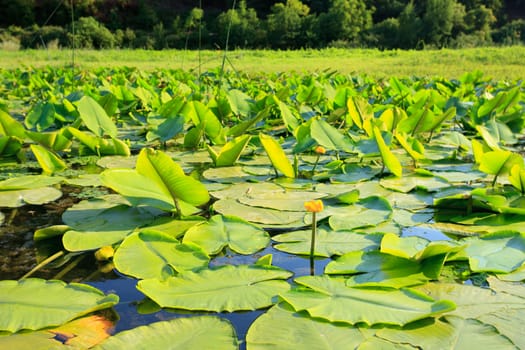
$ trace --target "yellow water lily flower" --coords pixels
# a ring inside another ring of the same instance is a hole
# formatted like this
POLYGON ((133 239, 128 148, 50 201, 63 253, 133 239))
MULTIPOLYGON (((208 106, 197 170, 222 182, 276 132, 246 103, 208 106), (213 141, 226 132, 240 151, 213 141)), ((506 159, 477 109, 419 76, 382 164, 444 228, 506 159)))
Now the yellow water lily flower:
POLYGON ((309 212, 316 213, 323 211, 324 207, 322 200, 312 200, 304 203, 304 205, 305 209, 309 212))

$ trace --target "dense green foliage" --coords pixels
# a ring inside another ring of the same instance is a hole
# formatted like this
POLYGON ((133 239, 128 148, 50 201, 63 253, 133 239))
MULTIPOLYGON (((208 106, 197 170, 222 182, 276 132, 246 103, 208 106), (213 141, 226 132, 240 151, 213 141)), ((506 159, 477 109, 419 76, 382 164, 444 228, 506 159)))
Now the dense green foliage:
POLYGON ((0 100, 0 228, 10 227, 20 211, 48 209, 58 200, 65 200, 59 223, 30 228, 40 260, 30 274, 43 267, 57 279, 71 280, 74 267, 84 258, 89 272, 73 276, 84 284, 21 277, 0 281, 1 312, 11 315, 0 323, 0 348, 55 348, 54 331, 71 338, 98 327, 100 336, 74 348, 118 348, 132 339, 137 346, 237 349, 242 341, 248 349, 286 348, 292 338, 294 348, 323 344, 336 348, 356 347, 383 348, 460 349, 485 348, 504 349, 525 348, 521 325, 525 319, 525 286, 514 283, 525 280, 525 103, 525 90, 521 80, 493 80, 476 71, 457 78, 375 78, 324 71, 313 74, 288 73, 248 75, 215 70, 197 74, 181 70, 160 69, 150 72, 133 68, 100 68, 89 71, 49 68, 1 70, 0 100), (85 284, 102 283, 95 275, 135 282, 139 295, 107 294, 85 284), (121 314, 100 324, 93 318, 70 320, 111 306, 137 310, 137 315, 121 314), (127 319, 148 324, 105 339, 110 323, 127 319), (253 316, 241 326, 248 331, 237 335, 226 317, 253 316), (308 230, 317 217, 319 228, 313 239, 308 230), (320 202, 314 217, 305 203, 320 202), (71 187, 85 195, 73 202, 71 187), (185 319, 149 324, 153 320, 181 317, 185 319))
POLYGON ((264 1, 247 0, 215 2, 203 1, 201 9, 196 3, 188 1, 172 2, 159 0, 155 1, 91 0, 76 1, 73 10, 70 2, 22 0, 12 1, 0 0, 4 15, 0 20, 0 40, 4 48, 68 47, 105 48, 109 47, 158 49, 171 48, 251 48, 275 48, 282 49, 336 46, 341 47, 413 48, 438 47, 469 47, 496 44, 521 44, 525 42, 525 3, 521 0, 494 0, 490 1, 458 0, 432 0, 424 1, 402 0, 333 0, 329 1, 299 0, 264 1))

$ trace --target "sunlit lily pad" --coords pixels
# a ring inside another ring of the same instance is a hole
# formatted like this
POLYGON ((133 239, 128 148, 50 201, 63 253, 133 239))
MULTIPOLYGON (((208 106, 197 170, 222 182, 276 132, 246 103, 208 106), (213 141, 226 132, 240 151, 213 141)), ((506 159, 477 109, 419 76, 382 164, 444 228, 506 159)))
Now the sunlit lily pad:
POLYGON ((330 216, 329 221, 330 227, 336 230, 350 230, 362 227, 374 226, 388 220, 392 213, 392 209, 389 203, 385 198, 375 196, 362 199, 353 205, 337 207, 326 207, 326 210, 321 213, 321 216, 330 216))
POLYGON ((0 336, 0 348, 23 350, 38 349, 57 350, 66 348, 71 349, 85 349, 90 348, 98 344, 110 336, 109 332, 113 325, 110 321, 100 316, 90 316, 77 319, 56 328, 24 333, 23 332, 17 333, 7 336, 0 336))
POLYGON ((0 298, 2 302, 0 306, 0 314, 10 316, 0 318, 0 330, 15 332, 24 329, 35 330, 47 327, 59 325, 73 319, 94 311, 110 307, 116 304, 119 300, 118 296, 113 294, 105 295, 99 290, 88 285, 75 283, 67 284, 61 281, 48 281, 40 279, 28 279, 19 281, 4 280, 0 282, 0 298))
POLYGON ((238 201, 231 199, 221 199, 213 204, 214 210, 224 215, 237 216, 247 221, 261 225, 264 227, 280 227, 284 228, 289 227, 301 227, 306 225, 303 220, 305 216, 305 212, 287 211, 256 207, 253 207, 239 203, 238 201))
POLYGON ((217 317, 205 316, 181 318, 153 323, 149 325, 139 327, 119 333, 105 341, 105 342, 94 348, 98 350, 118 350, 129 347, 131 343, 134 349, 176 349, 199 350, 204 349, 231 350, 238 349, 238 341, 234 329, 229 321, 217 317))
MULTIPOLYGON (((7 182, 12 179, 3 181, 0 184, 0 207, 9 207, 13 208, 20 207, 26 204, 39 205, 51 202, 61 197, 62 193, 59 189, 52 187, 30 187, 30 185, 24 185, 20 182, 20 186, 25 186, 25 189, 15 188, 19 185, 14 184, 14 182, 7 182)), ((56 183, 56 180, 53 180, 52 183, 56 183)))
POLYGON ((64 234, 63 241, 65 248, 71 251, 77 251, 93 249, 118 242, 138 227, 146 225, 152 221, 154 216, 150 211, 144 209, 98 199, 82 201, 66 210, 62 216, 62 221, 72 229, 64 234))
POLYGON ((159 232, 146 230, 142 230, 127 237, 121 244, 117 250, 114 257, 114 262, 116 269, 123 273, 140 279, 151 278, 163 279, 169 276, 173 276, 178 272, 206 267, 209 261, 208 255, 198 246, 191 244, 182 244, 170 235, 159 232))
POLYGON ((237 183, 249 181, 263 181, 269 178, 269 176, 258 176, 244 171, 242 166, 231 166, 229 167, 225 167, 209 168, 203 172, 203 177, 208 180, 223 183, 237 183))
POLYGON ((415 260, 382 253, 378 251, 363 252, 359 251, 355 251, 343 255, 336 260, 329 263, 325 269, 325 273, 330 274, 339 274, 352 275, 346 283, 351 286, 366 286, 389 287, 398 288, 423 284, 427 282, 438 278, 445 259, 445 255, 437 256, 420 262, 415 260))
POLYGON ((259 350, 268 349, 335 349, 356 348, 366 342, 366 336, 358 329, 348 325, 332 323, 318 319, 313 319, 307 316, 297 313, 289 307, 281 303, 273 307, 254 321, 250 327, 246 336, 247 348, 259 350))
POLYGON ((455 316, 447 316, 443 319, 437 319, 432 321, 422 322, 422 326, 413 325, 404 328, 400 330, 396 329, 383 329, 378 331, 377 336, 388 340, 394 343, 405 344, 410 344, 422 349, 462 349, 466 350, 471 349, 491 349, 495 350, 504 349, 515 349, 515 347, 509 339, 499 333, 497 328, 479 321, 471 319, 465 319, 455 316))
POLYGON ((162 307, 176 308, 192 310, 203 310, 219 312, 224 311, 230 312, 244 310, 254 310, 272 305, 277 294, 282 293, 290 289, 290 285, 284 280, 290 277, 292 273, 276 267, 264 266, 264 267, 245 265, 234 266, 226 265, 212 269, 205 269, 198 272, 185 272, 175 277, 170 277, 163 281, 156 279, 147 279, 138 282, 137 288, 162 307))
POLYGON ((370 325, 382 323, 383 324, 403 325, 417 320, 451 311, 456 307, 452 302, 445 300, 436 301, 422 293, 409 289, 392 290, 379 288, 375 289, 371 288, 362 289, 346 286, 346 279, 323 276, 305 276, 298 278, 294 281, 305 288, 295 289, 280 295, 284 300, 293 306, 296 311, 306 310, 312 317, 319 317, 334 322, 343 322, 352 324, 363 323, 370 325))
POLYGON ((263 249, 269 244, 270 240, 269 235, 261 228, 237 217, 216 215, 207 222, 194 226, 187 231, 184 237, 183 243, 193 243, 203 248, 209 254, 218 254, 221 250, 227 246, 236 252, 243 254, 251 254, 263 249))
MULTIPOLYGON (((354 233, 346 231, 335 231, 324 228, 318 228, 317 232, 315 250, 315 255, 320 256, 329 257, 335 255, 341 255, 351 251, 357 251, 355 250, 365 251, 377 249, 382 236, 381 234, 371 234, 369 235, 354 233)), ((310 254, 311 234, 311 230, 302 230, 276 235, 271 238, 275 241, 279 243, 274 246, 275 249, 294 254, 305 255, 310 254)))
POLYGON ((463 257, 468 258, 471 270, 475 272, 486 272, 509 273, 515 270, 525 263, 525 233, 502 232, 500 233, 487 234, 481 237, 468 238, 463 241, 466 245, 462 253, 458 253, 457 257, 463 257))

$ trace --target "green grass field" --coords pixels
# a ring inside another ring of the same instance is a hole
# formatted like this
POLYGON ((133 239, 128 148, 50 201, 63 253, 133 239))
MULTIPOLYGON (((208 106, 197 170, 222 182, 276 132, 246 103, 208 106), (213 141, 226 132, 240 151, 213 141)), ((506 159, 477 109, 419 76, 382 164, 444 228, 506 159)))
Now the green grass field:
MULTIPOLYGON (((446 78, 456 78, 467 72, 478 70, 495 79, 507 79, 516 80, 525 78, 525 47, 517 46, 500 48, 482 48, 455 50, 450 49, 417 51, 383 51, 368 49, 334 49, 289 51, 243 50, 229 51, 226 56, 225 68, 249 74, 262 72, 271 73, 292 71, 300 73, 328 70, 335 70, 344 74, 365 74, 375 78, 394 76, 440 76, 446 78)), ((78 50, 73 53, 71 50, 29 50, 25 51, 0 51, 0 69, 14 69, 22 67, 64 66, 69 65, 74 61, 77 66, 83 69, 98 67, 131 66, 144 70, 161 68, 203 71, 223 66, 224 51, 191 51, 173 50, 157 51, 135 50, 78 50)))

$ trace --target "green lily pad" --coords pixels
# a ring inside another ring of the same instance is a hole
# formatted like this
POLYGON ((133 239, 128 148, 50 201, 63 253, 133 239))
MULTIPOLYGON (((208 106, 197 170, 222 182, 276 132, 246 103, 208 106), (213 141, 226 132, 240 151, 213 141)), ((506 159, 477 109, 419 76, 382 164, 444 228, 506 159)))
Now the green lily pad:
POLYGON ((199 317, 181 318, 175 319, 168 321, 163 321, 154 323, 118 333, 93 349, 96 350, 116 350, 127 348, 132 344, 133 348, 138 349, 176 349, 199 350, 204 349, 231 350, 238 349, 238 341, 234 329, 229 321, 217 317, 207 316, 197 316, 199 317))
POLYGON ((179 272, 207 267, 209 260, 209 256, 199 247, 193 244, 182 244, 170 235, 159 232, 147 230, 142 230, 128 236, 121 244, 117 250, 113 259, 116 269, 123 273, 140 279, 153 278, 163 279, 169 276, 172 276, 179 272))
POLYGON ((267 227, 279 226, 283 228, 290 227, 301 227, 306 225, 303 220, 305 216, 305 212, 283 211, 272 209, 247 206, 232 199, 221 199, 213 204, 213 209, 219 213, 226 216, 237 216, 247 221, 267 227))
POLYGON ((325 269, 325 273, 330 274, 353 274, 346 283, 350 286, 370 286, 399 288, 423 284, 430 280, 438 278, 442 268, 446 255, 441 255, 419 262, 414 260, 382 253, 378 251, 371 251, 367 252, 355 251, 343 255, 336 260, 329 263, 325 269))
POLYGON ((245 171, 243 166, 229 166, 225 167, 210 168, 204 171, 202 175, 207 180, 221 183, 230 184, 240 183, 250 181, 263 181, 269 178, 269 175, 265 175, 259 176, 245 171))
POLYGON ((406 344, 410 344, 421 349, 462 349, 466 350, 471 349, 491 349, 495 350, 504 349, 515 349, 515 345, 507 338, 499 333, 497 328, 479 321, 471 319, 465 319, 455 316, 446 316, 442 319, 437 319, 432 322, 428 322, 420 327, 413 325, 400 329, 382 329, 377 332, 377 336, 395 343, 406 344))
POLYGON ((329 221, 330 227, 335 230, 350 230, 362 227, 365 227, 377 225, 389 219, 392 213, 392 209, 388 201, 383 197, 374 196, 362 199, 358 202, 352 205, 343 207, 326 207, 325 212, 321 212, 321 216, 330 216, 329 221))
POLYGON ((113 294, 105 295, 98 289, 84 284, 72 283, 68 284, 58 280, 48 281, 34 278, 17 281, 7 280, 0 281, 0 298, 2 302, 0 306, 0 314, 10 316, 0 318, 0 330, 15 332, 24 329, 35 330, 47 327, 56 326, 86 314, 113 306, 118 303, 119 297, 113 294))
POLYGON ((62 221, 72 229, 64 233, 63 240, 64 247, 70 251, 81 251, 99 248, 107 245, 111 245, 120 241, 137 228, 149 224, 154 218, 153 214, 145 208, 134 207, 124 204, 120 204, 118 200, 114 202, 101 199, 92 199, 79 202, 66 210, 62 216, 62 221))
POLYGON ((500 233, 495 233, 487 234, 481 237, 476 237, 468 238, 463 241, 466 245, 462 253, 458 253, 456 257, 465 257, 469 259, 469 264, 472 271, 477 272, 486 272, 509 273, 521 267, 525 262, 525 233, 503 232, 500 233))
MULTIPOLYGON (((335 231, 324 228, 318 228, 317 231, 315 251, 316 256, 330 257, 336 255, 342 255, 348 252, 359 250, 366 251, 379 248, 379 243, 383 234, 371 234, 367 235, 345 231, 335 231)), ((280 242, 274 246, 275 249, 289 253, 301 255, 310 255, 311 234, 311 230, 301 230, 277 235, 272 237, 273 241, 280 242)))
POLYGON ((346 279, 323 276, 304 276, 294 279, 296 283, 307 288, 299 288, 280 295, 285 301, 293 306, 296 311, 306 310, 313 317, 319 317, 334 322, 343 322, 352 324, 363 323, 368 325, 381 324, 403 325, 414 321, 454 310, 454 303, 446 300, 436 301, 424 294, 411 289, 403 289, 397 290, 378 288, 357 288, 346 286, 346 279))
POLYGON ((323 320, 313 319, 307 316, 298 313, 285 304, 282 303, 274 306, 254 321, 247 332, 246 338, 247 348, 256 350, 277 349, 343 349, 349 348, 354 349, 366 341, 366 337, 359 329, 351 326, 338 323, 331 323, 323 320))
POLYGON ((194 226, 188 230, 184 236, 183 243, 193 243, 203 248, 210 255, 218 253, 228 246, 234 251, 243 254, 252 254, 263 249, 269 244, 270 240, 269 234, 261 228, 237 217, 216 215, 207 222, 194 226))
POLYGON ((62 196, 62 192, 58 189, 51 187, 43 187, 39 188, 16 190, 12 190, 0 191, 0 202, 2 207, 8 207, 13 208, 20 207, 26 204, 39 205, 51 202, 56 200, 62 196))
POLYGON ((254 310, 270 306, 274 303, 274 299, 277 295, 290 289, 290 285, 285 280, 293 274, 277 267, 240 265, 238 266, 226 265, 212 269, 207 269, 196 272, 187 271, 175 277, 170 277, 162 281, 155 279, 147 279, 138 282, 137 287, 140 291, 153 300, 162 307, 176 308, 192 310, 204 310, 217 312, 226 311, 254 310))

